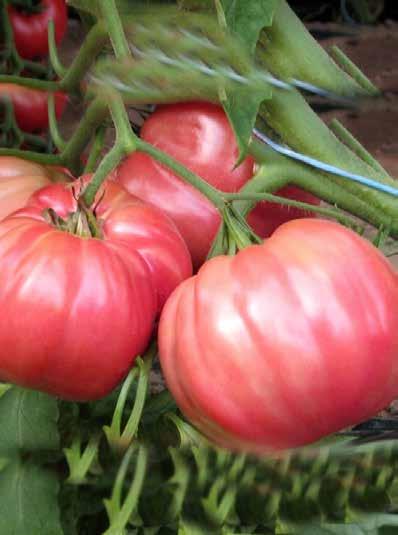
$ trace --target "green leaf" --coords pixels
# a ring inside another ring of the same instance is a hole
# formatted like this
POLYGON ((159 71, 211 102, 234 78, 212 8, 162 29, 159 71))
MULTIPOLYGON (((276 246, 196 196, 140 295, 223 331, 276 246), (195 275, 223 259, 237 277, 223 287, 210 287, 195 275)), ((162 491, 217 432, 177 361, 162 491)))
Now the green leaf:
MULTIPOLYGON (((271 25, 278 0, 221 0, 228 29, 245 44, 248 51, 253 55, 261 30, 265 27, 271 25)), ((235 134, 239 150, 237 165, 242 162, 246 155, 248 146, 261 102, 270 96, 265 93, 245 89, 231 92, 227 92, 227 98, 223 105, 235 134)))
POLYGON ((259 107, 264 99, 269 97, 266 91, 262 92, 254 91, 250 92, 241 90, 228 93, 227 98, 223 103, 223 108, 227 115, 235 135, 239 150, 239 155, 236 167, 243 161, 247 153, 248 146, 255 123, 259 107))
POLYGON ((58 410, 56 399, 45 394, 12 386, 0 399, 0 454, 14 453, 19 450, 29 451, 48 450, 57 450, 59 446, 59 437, 57 428, 58 410))
POLYGON ((271 26, 275 10, 279 0, 221 0, 228 28, 246 45, 251 54, 254 54, 255 49, 261 30, 265 27, 271 26))
POLYGON ((18 459, 13 459, 0 473, 0 533, 6 535, 63 535, 60 522, 57 498, 59 486, 55 474, 39 466, 29 462, 23 462, 18 459))

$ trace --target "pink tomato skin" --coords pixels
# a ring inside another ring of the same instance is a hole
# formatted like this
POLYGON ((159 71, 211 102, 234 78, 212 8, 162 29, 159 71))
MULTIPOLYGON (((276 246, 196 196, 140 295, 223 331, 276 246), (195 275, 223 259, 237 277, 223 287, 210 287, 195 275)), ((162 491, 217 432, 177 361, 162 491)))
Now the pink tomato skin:
POLYGON ((102 239, 82 237, 56 229, 45 216, 45 209, 52 208, 61 218, 76 210, 75 194, 80 191, 81 183, 77 182, 72 185, 53 184, 34 193, 25 207, 0 222, 0 313, 3 319, 0 326, 0 379, 26 387, 37 389, 69 400, 84 401, 97 399, 109 393, 125 376, 137 356, 143 352, 148 344, 161 303, 179 281, 178 277, 190 274, 190 259, 184 243, 170 220, 156 209, 133 197, 116 184, 106 184, 97 197, 96 213, 101 227, 102 239), (186 263, 180 268, 164 265, 177 250, 186 263), (183 245, 174 245, 173 238, 183 245))
POLYGON ((215 443, 233 450, 262 453, 301 446, 373 416, 398 396, 398 289, 396 273, 379 251, 358 235, 333 222, 311 219, 301 219, 284 224, 262 245, 248 247, 233 257, 221 256, 206 262, 197 275, 185 281, 173 292, 162 312, 159 328, 160 360, 167 384, 180 408, 189 420, 215 443))

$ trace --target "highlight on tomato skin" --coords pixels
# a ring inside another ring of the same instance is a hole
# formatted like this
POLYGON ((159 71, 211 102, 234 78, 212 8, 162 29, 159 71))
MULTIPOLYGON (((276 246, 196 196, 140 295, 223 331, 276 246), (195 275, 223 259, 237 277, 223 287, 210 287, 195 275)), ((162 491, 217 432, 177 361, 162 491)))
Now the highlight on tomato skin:
POLYGON ((229 449, 260 454, 302 446, 372 417, 398 396, 398 293, 397 274, 382 254, 369 242, 337 223, 315 219, 300 219, 283 224, 263 245, 247 247, 234 256, 218 256, 205 263, 196 275, 185 281, 173 292, 162 312, 159 328, 159 356, 167 385, 181 410, 194 425, 215 443, 229 449))
MULTIPOLYGON (((151 116, 145 121, 141 130, 141 138, 167 153, 215 187, 226 192, 236 192, 254 175, 254 160, 249 156, 236 168, 239 152, 234 133, 222 108, 214 104, 206 102, 186 102, 159 106, 151 116)), ((116 179, 133 194, 161 208, 173 219, 186 242, 191 253, 195 270, 205 261, 221 222, 220 215, 214 206, 198 191, 148 155, 135 151, 118 167, 116 179)), ((248 222, 260 237, 266 238, 281 224, 292 219, 311 216, 300 210, 262 201, 248 215, 248 222)), ((277 193, 283 196, 317 205, 321 201, 310 194, 296 187, 288 186, 277 193)))
POLYGON ((56 44, 60 44, 67 30, 67 8, 65 0, 40 0, 39 10, 31 13, 21 10, 11 5, 7 5, 8 13, 14 36, 15 45, 19 54, 22 58, 30 60, 47 57, 49 51, 48 44, 48 24, 51 19, 54 23, 55 37, 56 44))
POLYGON ((159 310, 170 293, 181 281, 192 274, 191 260, 185 244, 172 222, 157 209, 132 196, 116 183, 107 183, 98 194, 96 207, 97 227, 101 236, 93 237, 83 211, 79 211, 76 198, 82 183, 78 181, 73 184, 51 184, 35 192, 25 206, 0 222, 0 313, 3 319, 0 326, 0 380, 45 392, 68 400, 83 401, 98 399, 110 393, 126 375, 138 355, 143 353, 150 341, 159 310))

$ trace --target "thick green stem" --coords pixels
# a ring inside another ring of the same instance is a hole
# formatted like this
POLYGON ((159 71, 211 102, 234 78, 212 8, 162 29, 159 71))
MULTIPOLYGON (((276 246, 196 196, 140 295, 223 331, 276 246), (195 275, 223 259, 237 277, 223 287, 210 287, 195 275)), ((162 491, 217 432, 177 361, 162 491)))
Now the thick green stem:
POLYGON ((47 91, 56 91, 60 89, 60 83, 55 81, 50 81, 32 78, 28 78, 20 76, 6 75, 0 75, 0 84, 16 84, 25 87, 47 91))
POLYGON ((151 156, 156 160, 168 167, 186 181, 198 190, 208 199, 214 204, 217 209, 222 211, 224 204, 222 193, 195 174, 190 171, 176 160, 160 150, 139 138, 137 144, 137 150, 145 153, 151 156))
POLYGON ((81 155, 84 149, 87 145, 92 137, 96 129, 101 125, 107 114, 107 104, 100 98, 95 98, 90 104, 84 116, 73 135, 68 142, 61 155, 63 161, 72 171, 77 173, 80 172, 81 166, 81 155))
POLYGON ((312 212, 327 217, 335 219, 347 226, 357 229, 359 224, 337 209, 320 207, 299 201, 294 200, 263 192, 256 193, 256 192, 249 193, 243 192, 237 193, 225 193, 223 197, 230 201, 244 200, 255 201, 266 201, 279 204, 279 205, 288 206, 300 209, 306 212, 312 212))
POLYGON ((77 90, 81 81, 98 55, 102 50, 104 45, 108 39, 108 35, 103 21, 98 21, 90 30, 87 35, 82 46, 62 79, 60 83, 60 88, 65 90, 72 91, 77 90))
MULTIPOLYGON (((353 214, 377 227, 383 226, 391 229, 391 234, 398 237, 398 218, 392 218, 389 213, 374 206, 359 197, 329 178, 329 174, 323 173, 303 164, 276 153, 270 148, 253 139, 251 146, 251 152, 260 161, 265 162, 258 174, 242 188, 241 193, 264 191, 271 193, 288 184, 294 184, 301 187, 327 202, 353 214)), ((254 204, 250 201, 238 201, 237 205, 242 214, 248 213, 254 204)))
POLYGON ((44 165, 62 165, 63 161, 60 155, 48 154, 39 153, 35 152, 22 150, 18 149, 8 149, 0 148, 0 156, 13 156, 31 161, 37 163, 44 165))
MULTIPOLYGON (((339 141, 336 137, 310 107, 302 96, 296 91, 286 91, 274 89, 273 98, 262 105, 261 112, 267 122, 291 148, 304 154, 333 165, 340 167, 349 172, 360 174, 392 186, 396 186, 394 180, 374 169, 361 159, 345 145, 339 141)), ((328 173, 327 178, 371 206, 384 212, 387 217, 398 219, 398 205, 395 198, 364 186, 328 173)))
POLYGON ((122 158, 127 154, 134 151, 136 147, 136 140, 138 139, 131 128, 126 110, 123 102, 120 96, 116 93, 111 92, 108 96, 108 103, 116 130, 116 143, 112 149, 106 154, 87 187, 84 196, 84 200, 88 207, 93 203, 96 195, 102 184, 106 179, 108 175, 119 163, 122 158))
POLYGON ((346 96, 353 96, 368 93, 336 65, 324 50, 310 34, 285 0, 279 0, 274 16, 272 25, 264 29, 261 39, 266 48, 265 52, 261 54, 261 60, 264 64, 274 75, 286 80, 297 79, 315 85, 339 95, 346 96))
POLYGON ((122 146, 126 154, 128 154, 136 150, 138 138, 132 129, 126 108, 122 98, 117 92, 109 92, 108 99, 109 105, 113 121, 116 129, 117 143, 122 146))
POLYGON ((124 31, 117 7, 116 8, 115 0, 98 0, 100 12, 108 30, 109 35, 111 39, 112 45, 117 59, 130 56, 130 50, 124 31))
POLYGON ((105 156, 101 162, 84 192, 83 199, 86 205, 89 207, 94 203, 96 195, 100 188, 107 178, 109 174, 118 164, 125 154, 124 148, 117 143, 105 156))

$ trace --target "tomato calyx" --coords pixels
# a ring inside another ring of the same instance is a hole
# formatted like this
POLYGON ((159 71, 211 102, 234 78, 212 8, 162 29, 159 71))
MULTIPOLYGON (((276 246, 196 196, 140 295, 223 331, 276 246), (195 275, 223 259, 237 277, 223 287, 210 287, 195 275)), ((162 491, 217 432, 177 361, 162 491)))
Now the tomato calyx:
POLYGON ((102 239, 103 235, 101 229, 101 225, 93 210, 85 206, 83 202, 79 202, 77 210, 71 213, 65 218, 60 217, 53 208, 49 208, 44 211, 44 217, 47 222, 59 230, 65 232, 84 238, 93 238, 102 239))
POLYGON ((241 215, 231 204, 227 204, 223 214, 225 231, 229 245, 229 249, 228 253, 231 254, 231 245, 232 244, 236 245, 232 249, 235 249, 234 255, 237 250, 241 250, 252 245, 262 243, 262 241, 254 232, 241 215))

